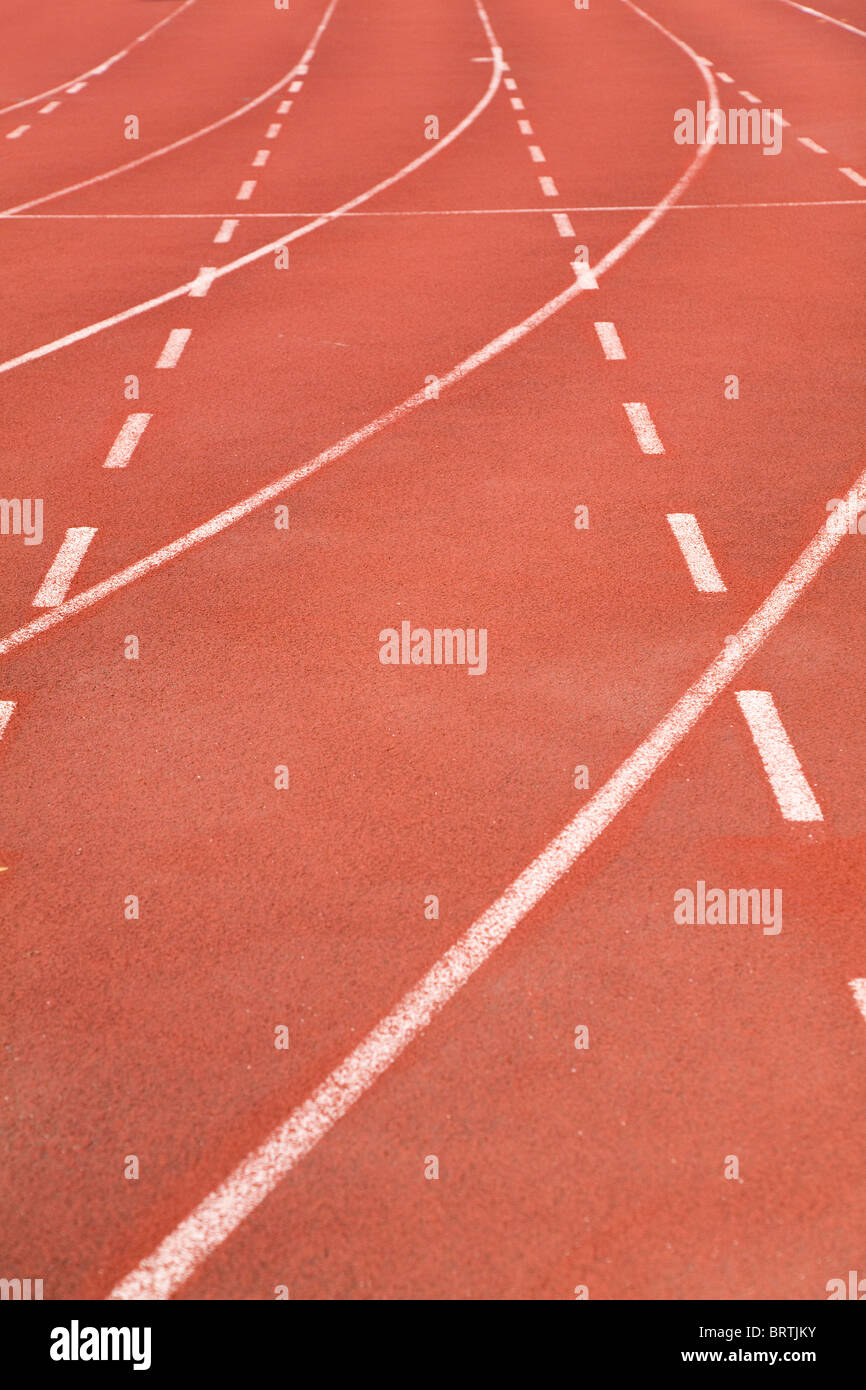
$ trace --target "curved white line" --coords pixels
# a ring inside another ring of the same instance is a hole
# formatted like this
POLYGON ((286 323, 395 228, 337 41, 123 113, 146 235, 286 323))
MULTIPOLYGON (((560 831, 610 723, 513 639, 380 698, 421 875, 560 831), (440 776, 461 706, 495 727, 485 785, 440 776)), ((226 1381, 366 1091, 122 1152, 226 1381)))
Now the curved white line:
POLYGON ((176 9, 161 19, 150 28, 131 40, 128 45, 94 67, 52 88, 30 97, 0 108, 0 116, 23 107, 31 105, 58 92, 63 91, 75 83, 96 75, 101 75, 117 62, 128 55, 134 45, 144 42, 158 30, 175 18, 184 10, 197 1, 195 0, 184 0, 176 9))
MULTIPOLYGON (((304 65, 302 61, 295 65, 275 83, 258 96, 235 110, 204 127, 164 146, 109 170, 6 209, 0 211, 0 218, 5 218, 109 179, 129 170, 134 169, 201 138, 249 112, 274 95, 292 79, 300 67, 304 65)), ((309 58, 314 52, 338 1, 332 0, 305 51, 309 58)))
POLYGON ((827 22, 862 37, 866 38, 866 32, 852 25, 848 22, 840 20, 825 13, 796 2, 796 0, 781 0, 786 4, 820 20, 827 22))

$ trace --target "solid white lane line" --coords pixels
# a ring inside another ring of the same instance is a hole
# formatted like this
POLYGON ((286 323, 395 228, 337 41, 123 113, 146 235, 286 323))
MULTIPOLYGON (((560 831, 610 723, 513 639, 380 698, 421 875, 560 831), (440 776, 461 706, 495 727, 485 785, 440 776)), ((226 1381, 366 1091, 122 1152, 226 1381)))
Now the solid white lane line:
POLYGON ((216 267, 201 267, 194 281, 190 284, 187 292, 189 297, 205 297, 215 278, 217 278, 218 272, 216 267))
POLYGON ((532 161, 537 163, 540 162, 546 162, 545 157, 540 147, 536 145, 530 145, 528 148, 532 161))
POLYGON ((841 20, 818 10, 799 3, 795 0, 781 0, 786 4, 822 21, 836 26, 862 37, 866 38, 866 31, 856 27, 846 20, 841 20))
POLYGON ((304 54, 302 59, 302 63, 307 64, 312 61, 314 56, 315 52, 314 48, 310 47, 304 54))
POLYGON ((726 588, 707 546, 696 517, 692 514, 668 514, 667 518, 687 565, 696 588, 700 593, 725 593, 726 588))
POLYGON ((244 180, 241 184, 238 192, 236 196, 236 201, 249 200, 256 186, 256 180, 244 180))
POLYGON ((595 322, 594 327, 605 356, 609 360, 626 360, 626 354, 615 326, 612 322, 595 322))
POLYGON ((268 126, 265 137, 267 139, 273 140, 278 136, 282 128, 282 123, 273 123, 268 126))
POLYGON ((266 164, 271 152, 269 149, 262 149, 257 151, 252 161, 252 167, 264 167, 266 164))
POLYGON ((866 187, 866 178, 851 167, 840 167, 839 171, 860 187, 866 187))
MULTIPOLYGON (((243 1222, 389 1068, 583 854, 643 788, 789 612, 835 550, 842 536, 825 523, 767 598, 648 735, 571 820, 409 992, 296 1109, 144 1259, 108 1294, 111 1299, 148 1300, 169 1298, 243 1222)), ((866 471, 862 472, 848 497, 866 497, 866 471)))
POLYGON ((539 176, 539 183, 545 196, 550 196, 554 197, 559 196, 557 187, 552 177, 548 176, 539 176))
POLYGON ((519 119, 517 123, 521 133, 525 135, 532 135, 534 132, 530 121, 526 119, 519 119))
POLYGON ((214 238, 214 244, 224 244, 230 241, 235 230, 239 224, 238 219, 225 219, 222 222, 214 238))
POLYGON ((97 531, 96 527, 74 527, 67 530, 63 541, 33 600, 33 607, 51 608, 62 603, 77 573, 84 555, 97 531))
POLYGON ((277 108, 277 114, 283 115, 288 113, 292 105, 292 100, 285 100, 280 102, 277 108))
POLYGON ((862 1015, 866 1020, 866 979, 862 978, 857 978, 849 982, 849 987, 852 991, 854 996, 855 1002, 862 1015))
POLYGON ((49 102, 44 106, 39 109, 38 114, 49 114, 55 110, 61 105, 60 101, 54 100, 49 102))
POLYGON ((727 84, 733 84, 734 79, 726 73, 720 71, 716 74, 720 81, 727 84))
POLYGON ((0 703, 0 739, 2 739, 11 717, 15 710, 17 702, 3 699, 0 703))
POLYGON ((821 809, 810 787, 789 737, 783 725, 770 692, 757 690, 736 691, 736 699, 745 718, 783 817, 787 820, 799 822, 819 821, 823 819, 821 809))
POLYGON ((760 98, 754 94, 747 90, 740 90, 738 93, 753 104, 760 104, 760 98))
POLYGON ((19 139, 25 132, 31 128, 29 124, 23 124, 19 126, 6 134, 6 139, 19 139))
POLYGON ((523 101, 517 97, 513 97, 509 99, 511 105, 514 110, 524 110, 525 108, 523 101))
POLYGON ((559 212, 554 212, 552 215, 558 232, 561 237, 570 238, 574 238, 576 234, 570 219, 567 213, 559 212))
POLYGON ((798 137, 799 142, 807 148, 816 153, 823 154, 828 154, 827 149, 816 142, 809 137, 798 137))
POLYGON ((127 465, 145 430, 149 421, 152 417, 150 413, 136 412, 128 416, 114 442, 103 466, 107 468, 121 468, 127 465))
POLYGON ((175 367, 191 335, 192 330, 188 328, 172 329, 164 347, 155 365, 157 369, 167 369, 175 367))
POLYGON ((631 423, 639 445, 644 454, 661 454, 665 452, 646 404, 639 402, 624 403, 623 407, 631 423))

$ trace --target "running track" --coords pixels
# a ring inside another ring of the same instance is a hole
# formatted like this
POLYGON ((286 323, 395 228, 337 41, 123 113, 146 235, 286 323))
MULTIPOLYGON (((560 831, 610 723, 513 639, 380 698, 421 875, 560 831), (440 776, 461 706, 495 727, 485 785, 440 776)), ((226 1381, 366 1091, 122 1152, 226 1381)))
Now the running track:
POLYGON ((866 4, 823 0, 820 15, 785 0, 594 0, 581 12, 561 0, 295 0, 289 11, 217 0, 161 4, 3 0, 0 73, 3 497, 44 498, 43 544, 0 534, 0 844, 4 1021, 2 1276, 44 1278, 46 1298, 386 1299, 813 1299, 863 1261, 866 1026, 863 536, 834 532, 829 499, 866 500, 861 405, 866 4), (488 630, 488 671, 380 664, 378 633, 403 623, 488 630), (718 102, 782 111, 783 148, 675 144, 674 110, 718 102), (673 894, 697 885, 782 890, 784 925, 675 925, 673 894))

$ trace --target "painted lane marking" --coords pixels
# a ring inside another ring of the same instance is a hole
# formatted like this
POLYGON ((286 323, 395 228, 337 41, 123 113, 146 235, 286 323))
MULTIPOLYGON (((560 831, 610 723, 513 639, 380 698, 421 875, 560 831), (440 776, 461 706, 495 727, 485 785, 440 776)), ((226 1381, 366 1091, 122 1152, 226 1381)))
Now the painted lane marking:
POLYGON ((23 124, 6 134, 6 139, 18 139, 27 131, 32 127, 28 124, 23 124))
POLYGON ((546 162, 545 157, 540 147, 536 145, 531 145, 528 147, 530 156, 533 162, 546 162))
POLYGON ((525 119, 519 119, 517 123, 521 133, 525 135, 532 135, 534 132, 530 121, 525 119))
POLYGON ((63 602, 91 542, 98 529, 94 527, 74 527, 67 530, 63 541, 33 600, 33 607, 53 608, 63 602))
POLYGON ((742 90, 738 91, 740 95, 753 104, 760 104, 760 98, 754 94, 747 90, 742 90))
POLYGON ((268 149, 262 149, 257 151, 252 161, 252 167, 264 167, 269 159, 271 151, 268 149))
POLYGON ((787 820, 798 822, 819 821, 823 819, 820 807, 810 787, 789 737, 783 725, 770 692, 757 690, 743 690, 735 692, 737 701, 747 723, 783 817, 787 820))
POLYGON ((595 322, 594 327, 605 356, 609 360, 626 360, 626 354, 615 326, 612 322, 595 322))
POLYGON ((727 84, 733 84, 734 79, 726 73, 720 71, 716 74, 720 81, 727 84))
POLYGON ((552 177, 548 176, 539 176, 539 183, 544 195, 554 197, 559 196, 557 187, 552 177))
POLYGON ((234 232, 239 224, 238 219, 225 219, 222 222, 214 238, 214 244, 224 244, 230 241, 234 232))
POLYGON ((108 468, 119 468, 126 467, 149 422, 152 417, 150 413, 137 412, 129 415, 112 445, 103 467, 108 468))
POLYGON ((866 978, 858 978, 849 982, 849 987, 853 992, 855 1003, 866 1021, 866 978))
POLYGON ((829 23, 862 37, 866 38, 866 31, 855 27, 850 22, 836 18, 825 13, 796 2, 796 0, 782 0, 782 2, 824 22, 829 23))
POLYGON ((273 123, 268 126, 265 136, 266 139, 274 140, 278 136, 282 128, 282 123, 273 123))
POLYGON ((292 100, 285 100, 280 102, 277 108, 277 114, 283 115, 288 113, 292 105, 292 100))
POLYGON ((696 588, 700 593, 725 593, 726 588, 708 548, 697 520, 693 514, 668 514, 667 518, 687 565, 696 588))
POLYGON ((866 178, 851 167, 840 167, 839 171, 860 187, 866 187, 866 178))
POLYGON ((828 154, 827 149, 816 142, 809 137, 798 137, 799 142, 807 148, 816 153, 823 154, 828 154))
POLYGON ((241 184, 235 199, 241 201, 250 199, 256 186, 256 180, 244 180, 241 184))
POLYGON ((509 99, 511 105, 514 110, 524 110, 525 108, 523 101, 518 97, 513 97, 509 99))
POLYGON ((191 335, 192 330, 188 328, 172 329, 155 365, 156 369, 169 369, 175 367, 191 335))
POLYGON ((0 703, 0 739, 2 739, 11 717, 15 710, 16 706, 16 701, 2 700, 0 703))
POLYGON ((299 92, 303 86, 303 81, 299 80, 295 80, 289 84, 288 91, 293 94, 299 92))
POLYGON ((195 279, 190 285, 187 292, 190 297, 202 298, 206 296, 211 285, 218 275, 217 267, 201 267, 195 279))
POLYGON ((49 114, 55 110, 61 105, 60 101, 54 100, 49 102, 44 106, 39 109, 38 114, 49 114))
POLYGON ((643 453, 657 455, 665 452, 646 404, 639 402, 622 404, 632 426, 639 445, 643 453))
POLYGON ((86 87, 87 85, 86 81, 81 80, 66 88, 67 94, 75 94, 86 87))
POLYGON ((568 214, 563 212, 554 212, 552 216, 558 232, 561 237, 570 238, 574 238, 576 234, 568 214))

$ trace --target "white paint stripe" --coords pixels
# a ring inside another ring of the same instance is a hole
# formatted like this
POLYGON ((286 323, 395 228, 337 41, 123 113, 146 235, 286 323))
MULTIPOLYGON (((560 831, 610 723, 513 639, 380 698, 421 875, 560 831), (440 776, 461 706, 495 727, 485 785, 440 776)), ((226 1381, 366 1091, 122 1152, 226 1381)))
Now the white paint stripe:
POLYGON ((820 807, 805 777, 803 770, 776 708, 770 692, 755 690, 736 691, 736 699, 745 718, 783 816, 787 820, 799 822, 823 820, 820 807))
POLYGON ((288 87, 288 91, 293 94, 299 92, 303 86, 303 81, 299 80, 292 81, 288 87))
POLYGON ((539 183, 545 196, 558 196, 558 190, 552 177, 548 176, 539 176, 539 183))
POLYGON ((696 517, 692 514, 668 514, 667 518, 687 565, 696 588, 700 593, 725 593, 726 588, 707 546, 696 517))
POLYGON ((747 90, 741 90, 738 93, 753 104, 760 104, 760 98, 754 94, 747 90))
POLYGON ((509 99, 511 105, 514 110, 524 110, 525 108, 523 101, 517 97, 513 97, 509 99))
POLYGON ((599 288, 595 274, 591 267, 578 259, 571 262, 576 278, 577 286, 582 290, 596 290, 599 288))
POLYGON ((283 115, 288 113, 292 105, 292 100, 282 100, 277 107, 277 114, 283 115))
POLYGON ((860 174, 851 167, 840 167, 839 171, 860 187, 866 187, 866 177, 860 174))
POLYGON ((271 151, 268 149, 261 149, 256 152, 252 162, 252 167, 264 167, 269 159, 271 151))
POLYGON ((49 114, 58 108, 62 104, 58 100, 49 101, 45 106, 39 108, 38 114, 49 114))
MULTIPOLYGON (((6 217, 45 203, 92 185, 103 182, 131 169, 136 168, 199 139, 239 118, 279 92, 296 69, 292 68, 289 72, 256 97, 217 120, 164 146, 101 173, 29 200, 16 206, 0 211, 0 217, 6 217)), ((333 13, 338 0, 331 0, 317 30, 314 41, 317 44, 333 13)))
POLYGON ((513 91, 517 89, 517 85, 516 80, 510 77, 506 77, 504 80, 504 84, 507 89, 513 91))
POLYGON ((103 466, 107 468, 121 468, 127 465, 151 418, 151 413, 132 413, 127 418, 113 444, 103 466))
POLYGON ((31 128, 29 124, 23 124, 19 126, 6 134, 6 139, 19 139, 25 132, 31 128))
POLYGON ((626 360, 626 354, 615 326, 612 322, 595 322, 594 327, 605 356, 609 360, 626 360))
POLYGON ((519 119, 517 123, 521 133, 525 135, 532 135, 534 132, 531 123, 528 119, 519 119))
POLYGON ((812 151, 821 154, 826 154, 828 153, 827 149, 816 142, 809 137, 798 137, 800 143, 812 151))
POLYGON ((775 111, 769 113, 770 117, 774 124, 778 125, 785 128, 790 128, 790 122, 775 111))
POLYGON ((84 81, 79 81, 65 89, 68 94, 75 94, 86 87, 87 83, 84 81))
POLYGON ((175 367, 191 335, 191 329, 187 328, 171 330, 164 347, 155 365, 157 369, 167 369, 175 367))
POLYGON ((225 219, 222 222, 214 238, 214 244, 224 244, 230 241, 235 230, 239 224, 238 219, 225 219))
POLYGON ((97 528, 89 527, 74 527, 67 530, 63 541, 33 601, 33 607, 51 608, 62 603, 77 573, 84 555, 97 532, 97 528))
POLYGON ((256 180, 244 180, 241 184, 238 192, 236 196, 236 200, 249 200, 256 186, 256 180))
POLYGON ((858 978, 850 981, 849 986, 853 993, 856 1005, 866 1020, 866 979, 862 978, 858 978))
POLYGON ((716 74, 720 81, 727 84, 733 84, 734 79, 726 73, 720 71, 716 74))
POLYGON ((660 440, 646 404, 639 402, 625 403, 623 407, 631 423, 639 445, 644 454, 664 454, 664 448, 660 440))
POLYGON ((306 64, 312 61, 315 53, 315 48, 309 48, 303 56, 302 62, 306 64))
POLYGON ((567 213, 559 212, 554 212, 552 215, 558 232, 561 237, 568 238, 574 238, 576 234, 570 219, 567 213))
POLYGON ((866 38, 866 31, 853 26, 850 22, 833 17, 822 12, 799 3, 794 0, 781 0, 786 4, 822 21, 829 23, 862 37, 866 38))
MULTIPOLYGON (((115 1286, 108 1298, 133 1300, 168 1299, 268 1196, 285 1176, 309 1153, 428 1025, 639 792, 781 622, 842 539, 825 523, 770 595, 648 735, 574 817, 444 955, 304 1102, 164 1239, 156 1250, 115 1286)), ((866 499, 866 470, 850 492, 866 499)))
MULTIPOLYGON (((0 108, 0 116, 18 108, 36 103, 46 97, 68 88, 69 80, 37 94, 0 108)), ((135 44, 144 42, 161 28, 175 18, 197 0, 185 0, 176 9, 134 39, 135 44)), ((111 66, 129 53, 131 45, 112 55, 98 66, 71 80, 75 83, 81 77, 86 77, 104 72, 111 66)))
POLYGON ((190 297, 205 297, 211 285, 218 274, 217 267, 201 267, 195 280, 190 284, 187 292, 190 297))
POLYGON ((545 157, 540 147, 536 145, 529 145, 529 150, 530 156, 533 162, 546 162, 545 157))
POLYGON ((16 706, 16 701, 2 700, 0 703, 0 739, 2 739, 11 717, 15 710, 16 706))
POLYGON ((298 74, 305 76, 309 70, 306 64, 302 62, 302 63, 298 65, 297 70, 298 74))
POLYGON ((275 139, 279 134, 282 128, 282 123, 273 123, 268 126, 266 133, 265 138, 271 140, 275 139))

